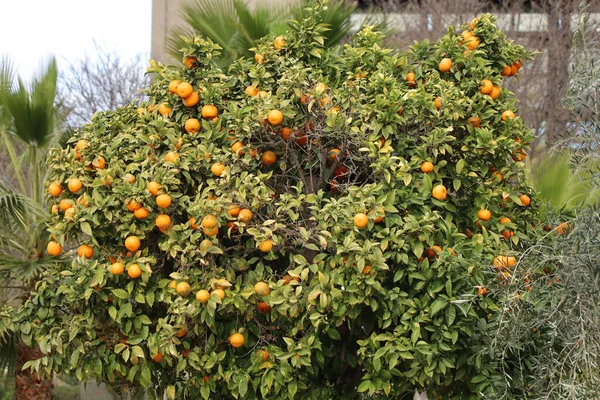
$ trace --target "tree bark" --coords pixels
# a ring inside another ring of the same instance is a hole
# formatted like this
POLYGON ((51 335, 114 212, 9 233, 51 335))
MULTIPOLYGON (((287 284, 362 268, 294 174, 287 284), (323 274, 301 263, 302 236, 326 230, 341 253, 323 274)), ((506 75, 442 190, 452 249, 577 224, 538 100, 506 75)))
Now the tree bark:
POLYGON ((19 343, 17 347, 17 358, 15 372, 15 400, 52 400, 52 394, 53 384, 51 379, 41 379, 35 372, 31 372, 29 369, 23 370, 23 365, 28 361, 37 359, 42 357, 42 353, 38 350, 34 350, 23 343, 19 343))

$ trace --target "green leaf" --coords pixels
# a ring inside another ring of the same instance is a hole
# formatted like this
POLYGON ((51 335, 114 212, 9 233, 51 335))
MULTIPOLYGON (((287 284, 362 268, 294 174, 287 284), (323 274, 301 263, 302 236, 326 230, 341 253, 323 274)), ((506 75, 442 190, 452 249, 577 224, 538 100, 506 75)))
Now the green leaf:
POLYGON ((241 397, 244 398, 248 390, 248 376, 246 375, 244 375, 239 382, 238 387, 238 391, 241 397))
POLYGON ((128 299, 130 296, 128 292, 122 289, 112 289, 112 293, 117 297, 120 299, 128 299))
POLYGON ((81 231, 91 237, 93 237, 92 230, 89 223, 87 222, 81 222, 80 225, 81 231))
POLYGON ((457 163, 455 169, 456 169, 456 173, 459 174, 461 173, 465 165, 465 161, 464 159, 460 159, 457 163))
POLYGON ((366 392, 368 390, 372 383, 370 380, 363 380, 359 385, 357 391, 360 393, 366 392))
POLYGON ((430 308, 430 312, 431 316, 432 316, 436 315, 439 311, 443 310, 448 304, 448 302, 445 298, 439 297, 433 302, 433 303, 430 308))
POLYGON ((290 395, 289 397, 292 398, 296 395, 297 391, 297 383, 296 381, 292 381, 292 382, 288 384, 288 391, 290 395))

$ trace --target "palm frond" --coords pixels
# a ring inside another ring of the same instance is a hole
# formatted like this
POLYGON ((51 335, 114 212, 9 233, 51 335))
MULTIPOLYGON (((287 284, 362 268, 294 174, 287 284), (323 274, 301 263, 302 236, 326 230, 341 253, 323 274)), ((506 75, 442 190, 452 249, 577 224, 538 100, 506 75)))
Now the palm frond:
POLYGON ((6 110, 6 106, 3 101, 8 93, 12 90, 13 85, 14 81, 14 72, 12 60, 8 56, 4 56, 0 58, 0 127, 6 127, 10 120, 10 113, 6 110))
POLYGON ((283 18, 280 16, 289 14, 289 10, 286 8, 274 6, 267 7, 259 4, 254 10, 250 10, 243 0, 234 0, 234 4, 236 12, 237 30, 235 41, 235 45, 238 57, 244 56, 247 57, 252 57, 252 53, 249 49, 253 47, 256 41, 272 33, 271 30, 275 21, 283 18))
POLYGON ((21 228, 28 228, 34 220, 44 217, 46 215, 46 211, 29 197, 19 194, 10 192, 0 191, 0 225, 6 230, 21 228))
POLYGON ((54 100, 56 96, 56 87, 57 71, 55 58, 48 65, 38 77, 34 78, 29 89, 20 78, 17 87, 9 92, 2 95, 3 99, 0 102, 6 105, 7 109, 10 113, 13 121, 15 134, 25 143, 35 145, 39 147, 45 145, 49 140, 54 128, 54 100))

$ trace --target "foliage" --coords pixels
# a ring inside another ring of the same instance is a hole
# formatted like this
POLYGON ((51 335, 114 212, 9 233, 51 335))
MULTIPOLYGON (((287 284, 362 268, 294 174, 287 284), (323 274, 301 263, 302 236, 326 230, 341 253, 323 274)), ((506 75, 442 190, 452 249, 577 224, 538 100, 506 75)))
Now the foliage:
POLYGON ((425 386, 431 396, 466 399, 492 393, 500 373, 473 352, 473 343, 499 306, 485 294, 488 267, 495 256, 517 254, 530 237, 538 209, 517 154, 532 138, 519 117, 502 119, 505 110, 515 110, 515 96, 503 89, 495 100, 479 91, 482 78, 501 86, 503 68, 531 55, 508 40, 485 14, 471 28, 481 44, 474 46, 452 28, 439 41, 418 43, 400 55, 382 46, 383 35, 366 27, 341 49, 325 47, 321 2, 300 19, 290 22, 283 46, 275 47, 272 36, 255 43, 256 61, 242 57, 224 71, 213 64, 221 47, 208 38, 187 39, 183 57, 193 61, 185 70, 153 63, 149 70, 157 75, 148 91, 149 104, 100 113, 65 148, 52 151, 50 183, 57 182, 66 189, 49 203, 72 201, 74 214, 55 213, 48 228, 58 243, 93 245, 94 255, 78 257, 70 266, 46 273, 18 315, 24 342, 38 345, 45 356, 26 365, 42 372, 67 371, 81 380, 92 378, 124 391, 146 386, 150 393, 175 398, 358 398, 363 393, 397 399, 425 386), (170 88, 189 100, 197 92, 200 103, 188 108, 170 88), (84 187, 72 193, 65 187, 72 178, 80 179, 84 187), (445 56, 454 62, 449 72, 439 72, 438 65, 445 56), (477 221, 478 210, 486 208, 492 212, 491 221, 477 221), (422 162, 431 161, 433 171, 421 172, 422 162), (133 215, 137 203, 150 213, 133 215), (528 194, 533 200, 529 206, 518 196, 528 194), (506 240, 501 233, 507 229, 516 232, 506 240), (499 224, 504 215, 514 222, 499 224), (201 289, 213 292, 205 300, 201 289), (121 275, 118 262, 128 270, 121 275))

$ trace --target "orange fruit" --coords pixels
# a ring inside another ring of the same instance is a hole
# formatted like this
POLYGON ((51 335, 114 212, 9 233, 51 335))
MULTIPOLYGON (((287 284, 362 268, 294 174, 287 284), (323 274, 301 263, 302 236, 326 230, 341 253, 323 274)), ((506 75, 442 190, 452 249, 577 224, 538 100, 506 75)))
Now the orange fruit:
POLYGON ((176 289, 177 293, 184 297, 188 295, 191 291, 191 289, 190 285, 186 282, 181 282, 177 284, 176 289))
POLYGON ((500 182, 504 180, 504 178, 503 174, 498 171, 495 171, 493 174, 493 179, 498 180, 500 182))
POLYGON ((470 30, 474 30, 479 21, 479 19, 478 18, 474 18, 469 24, 469 28, 470 30))
POLYGON ((415 72, 411 72, 407 73, 405 80, 411 87, 416 85, 416 77, 414 73, 415 72))
POLYGON ((257 282, 254 287, 254 291, 257 295, 262 296, 267 296, 270 292, 271 290, 268 284, 264 282, 257 282))
POLYGON ((230 204, 227 211, 230 216, 236 218, 234 217, 238 217, 239 213, 240 213, 241 209, 238 205, 234 204, 230 204))
POLYGON ((186 120, 184 127, 185 130, 189 133, 195 133, 199 131, 201 126, 201 125, 198 119, 194 118, 189 118, 191 119, 186 120))
POLYGON ((511 219, 506 217, 504 217, 500 219, 499 223, 502 224, 512 223, 511 219))
POLYGON ((69 221, 74 221, 75 215, 75 210, 74 208, 70 208, 66 210, 65 211, 65 219, 69 221))
POLYGON ((452 60, 449 58, 443 58, 440 62, 438 67, 441 72, 446 72, 450 70, 452 66, 452 60))
POLYGON ((217 117, 218 115, 218 110, 216 106, 212 105, 204 105, 201 110, 201 114, 204 119, 212 119, 217 117))
POLYGON ((332 149, 328 151, 327 156, 329 162, 334 162, 336 159, 340 151, 339 149, 335 148, 332 149))
POLYGON ((324 83, 320 82, 314 86, 314 90, 317 94, 321 94, 325 92, 328 88, 324 83))
POLYGON ((440 253, 443 251, 441 247, 436 245, 433 246, 427 250, 427 254, 428 258, 438 258, 440 253))
POLYGON ((110 267, 110 272, 114 275, 121 275, 124 271, 124 267, 123 263, 119 262, 114 262, 110 267))
POLYGON ((163 357, 164 357, 162 353, 159 352, 151 359, 155 362, 160 363, 162 361, 163 357))
POLYGON ((507 268, 513 267, 516 263, 516 257, 512 256, 495 256, 493 262, 494 267, 501 269, 504 268, 509 267, 507 268))
POLYGON ((440 98, 439 96, 434 99, 434 104, 436 108, 436 109, 440 110, 442 107, 442 103, 441 96, 440 98))
POLYGON ((129 251, 133 252, 137 252, 141 245, 140 239, 136 236, 128 236, 125 241, 125 246, 129 251))
POLYGON ((54 197, 59 197, 63 190, 61 186, 58 182, 53 182, 53 183, 49 185, 48 190, 49 194, 54 197))
POLYGON ((480 91, 483 94, 490 94, 492 91, 494 87, 493 83, 489 80, 487 79, 485 79, 481 81, 480 86, 481 84, 480 91))
POLYGON ((187 107, 192 107, 196 106, 199 102, 199 95, 198 93, 194 91, 188 97, 184 99, 182 99, 182 103, 187 107))
POLYGON ((492 90, 489 95, 490 95, 491 98, 495 100, 496 99, 500 96, 501 92, 501 88, 497 86, 494 86, 492 90))
POLYGON ((73 193, 75 193, 82 189, 82 183, 80 179, 76 178, 73 178, 69 180, 68 185, 68 189, 73 193))
POLYGON ((154 196, 157 196, 159 191, 161 188, 161 184, 153 181, 147 184, 147 189, 150 194, 154 196))
POLYGON ((465 44, 466 46, 469 50, 473 50, 479 46, 480 45, 480 41, 477 37, 473 36, 465 40, 465 44))
POLYGON ((214 163, 211 167, 211 171, 213 175, 217 176, 221 176, 225 168, 225 165, 221 163, 214 163))
POLYGON ((501 118, 504 121, 508 121, 506 120, 511 119, 515 118, 515 116, 514 112, 510 111, 511 110, 507 110, 503 112, 501 118))
POLYGON ((187 69, 191 69, 197 67, 197 58, 192 56, 186 56, 184 60, 184 65, 187 69))
POLYGON ((174 163, 175 163, 178 158, 179 158, 179 154, 175 152, 171 151, 170 151, 166 154, 165 158, 165 162, 174 163))
POLYGON ((421 165, 420 167, 421 171, 425 173, 429 173, 434 171, 434 166, 431 162, 427 161, 424 161, 421 165))
POLYGON ((83 139, 80 140, 79 139, 75 146, 76 151, 77 150, 81 150, 88 146, 88 141, 83 139))
MULTIPOLYGON (((377 213, 380 215, 378 217, 374 218, 374 223, 380 223, 384 221, 385 217, 385 209, 382 207, 378 207, 377 209, 377 213)), ((374 213, 374 211, 370 211, 368 214, 368 216, 372 216, 374 213)))
POLYGON ((162 232, 164 233, 171 225, 171 219, 168 215, 162 214, 155 219, 155 224, 158 229, 162 232))
POLYGON ((481 123, 481 119, 480 118, 476 116, 473 116, 468 119, 468 123, 470 123, 473 127, 478 128, 479 128, 481 123))
POLYGON ((289 127, 285 127, 281 129, 281 136, 284 140, 288 141, 292 133, 292 131, 289 127))
POLYGON ((262 154, 262 161, 264 165, 271 165, 275 163, 277 159, 277 158, 276 154, 272 151, 267 151, 262 154))
POLYGON ((176 89, 176 91, 177 95, 183 99, 188 98, 193 92, 193 88, 191 84, 187 82, 182 82, 180 83, 179 83, 176 89))
POLYGON ((73 202, 70 200, 64 199, 60 201, 59 206, 60 210, 65 211, 72 207, 73 207, 73 202))
POLYGON ((432 196, 438 200, 442 201, 446 199, 447 193, 447 189, 441 184, 439 184, 432 189, 432 196))
POLYGON ((261 54, 255 54, 255 61, 259 64, 263 64, 265 63, 264 56, 261 54))
POLYGON ((485 296, 486 295, 488 291, 487 287, 483 286, 482 286, 478 288, 478 295, 483 296, 485 296))
POLYGON ((134 175, 128 173, 123 176, 123 181, 128 182, 126 183, 134 184, 136 181, 136 179, 134 175))
POLYGON ((509 230, 505 230, 501 233, 504 238, 509 239, 513 236, 514 236, 514 232, 509 230))
POLYGON ((196 294, 196 300, 201 303, 203 304, 209 301, 210 294, 207 290, 201 289, 203 290, 199 290, 196 294))
POLYGON ((129 211, 133 212, 140 209, 142 207, 142 203, 140 202, 138 202, 134 199, 130 199, 128 203, 127 202, 126 207, 129 211))
POLYGON ((50 241, 47 245, 47 253, 51 256, 58 256, 62 251, 62 247, 58 242, 54 241, 50 241))
POLYGON ((522 204, 522 205, 526 207, 530 205, 531 201, 529 197, 530 196, 525 195, 521 195, 519 198, 522 204))
POLYGON ((239 348, 243 346, 245 342, 245 340, 243 335, 239 333, 234 333, 236 334, 231 335, 229 339, 231 346, 235 348, 239 348))
POLYGON ((101 157, 97 157, 92 163, 94 169, 105 169, 106 165, 106 162, 104 158, 100 156, 101 157))
POLYGON ((281 111, 277 110, 272 110, 267 114, 267 119, 270 124, 275 126, 281 124, 283 120, 283 115, 281 111))
POLYGON ((277 37, 276 37, 273 43, 274 43, 274 45, 275 49, 279 50, 285 47, 286 44, 285 39, 283 36, 279 36, 277 37))
POLYGON ((259 350, 261 351, 257 352, 257 356, 263 361, 261 362, 265 362, 267 361, 269 357, 269 353, 268 352, 264 350, 259 350))
POLYGON ((172 107, 171 107, 165 103, 161 103, 158 108, 158 112, 162 115, 164 116, 170 114, 172 111, 172 107))
POLYGON ((144 219, 148 217, 150 212, 149 211, 149 210, 143 207, 142 207, 137 210, 134 211, 134 216, 139 219, 144 219))
POLYGON ((215 228, 203 228, 203 232, 208 236, 215 236, 218 234, 219 228, 217 227, 213 227, 215 228))
POLYGON ((257 307, 259 312, 266 314, 267 313, 271 312, 272 308, 272 307, 265 302, 263 301, 259 301, 257 307))
POLYGON ((510 65, 508 65, 504 67, 501 73, 502 76, 509 77, 512 75, 512 69, 510 65))
POLYGON ((465 40, 472 38, 474 36, 473 33, 467 30, 466 30, 461 33, 462 38, 465 40))
POLYGON ((254 86, 251 85, 251 86, 246 87, 244 91, 247 95, 253 97, 259 94, 259 89, 254 86))
POLYGON ((202 226, 207 229, 212 229, 216 227, 217 227, 218 223, 217 217, 212 214, 208 214, 202 218, 202 226))
POLYGON ((215 295, 219 297, 222 301, 225 297, 225 293, 223 289, 219 288, 217 288, 211 292, 211 296, 215 295))
POLYGON ((172 280, 169 284, 169 289, 171 289, 175 290, 176 288, 177 282, 176 280, 172 280))
POLYGON ((172 202, 172 201, 171 197, 167 194, 161 194, 156 197, 156 204, 161 208, 166 208, 170 206, 172 202))
POLYGON ((490 211, 486 209, 480 209, 477 214, 477 216, 480 220, 484 221, 488 221, 491 219, 492 215, 490 211))
POLYGON ((240 150, 244 148, 244 143, 240 141, 236 141, 232 146, 231 148, 233 153, 238 154, 241 156, 245 155, 243 150, 240 150))
POLYGON ((142 273, 142 271, 138 264, 133 264, 128 267, 127 268, 127 273, 130 278, 135 279, 140 277, 142 273))
POLYGON ((170 93, 175 94, 177 93, 177 86, 181 83, 180 81, 175 79, 170 82, 168 86, 168 89, 170 93))
POLYGON ((82 244, 84 245, 80 245, 77 251, 78 256, 81 257, 85 257, 86 259, 90 259, 94 256, 94 251, 92 247, 86 244, 82 244))
POLYGON ((365 228, 368 224, 368 216, 363 213, 359 213, 355 215, 353 220, 354 224, 357 228, 361 229, 365 228))
POLYGON ((266 253, 270 251, 272 249, 273 245, 271 240, 267 239, 266 239, 259 244, 259 248, 262 252, 266 253))
POLYGON ((252 219, 253 215, 252 211, 248 209, 242 209, 239 213, 239 220, 242 222, 246 223, 250 221, 252 219))
POLYGON ((564 223, 559 224, 556 229, 559 236, 569 233, 572 229, 572 225, 566 222, 562 222, 564 223))
POLYGON ((59 212, 59 208, 58 205, 54 204, 56 205, 52 205, 51 212, 55 214, 59 212))

